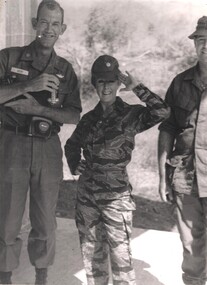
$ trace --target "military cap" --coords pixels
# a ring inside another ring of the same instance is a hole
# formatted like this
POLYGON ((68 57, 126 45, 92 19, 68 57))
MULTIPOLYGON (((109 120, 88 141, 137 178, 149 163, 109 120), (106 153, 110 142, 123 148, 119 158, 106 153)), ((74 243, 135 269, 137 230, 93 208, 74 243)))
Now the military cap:
POLYGON ((189 37, 191 39, 193 39, 198 36, 207 36, 207 16, 204 16, 200 18, 199 19, 197 23, 196 31, 192 33, 189 37))
POLYGON ((119 64, 117 60, 113 56, 107 55, 101 55, 95 60, 92 66, 91 73, 92 74, 91 81, 94 86, 95 86, 95 81, 100 78, 102 79, 109 80, 117 80, 120 72, 119 68, 119 64))

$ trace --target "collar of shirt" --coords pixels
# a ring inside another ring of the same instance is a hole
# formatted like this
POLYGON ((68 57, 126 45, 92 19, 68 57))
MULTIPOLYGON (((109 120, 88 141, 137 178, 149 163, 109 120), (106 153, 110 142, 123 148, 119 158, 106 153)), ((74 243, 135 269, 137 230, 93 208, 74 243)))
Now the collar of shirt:
POLYGON ((53 73, 54 75, 54 68, 56 69, 56 73, 62 73, 62 65, 60 61, 59 62, 59 58, 54 50, 53 48, 53 50, 47 66, 44 65, 43 66, 41 57, 37 57, 36 51, 35 48, 35 41, 33 41, 30 45, 26 46, 26 47, 22 55, 21 56, 20 60, 25 61, 31 62, 32 67, 40 71, 44 71, 43 70, 48 73, 53 73))
POLYGON ((206 88, 202 82, 199 75, 199 64, 198 62, 195 66, 188 70, 190 71, 185 75, 184 80, 191 80, 192 82, 201 92, 205 90, 206 88))
POLYGON ((117 96, 115 101, 110 107, 107 112, 108 113, 104 113, 100 100, 99 102, 94 109, 95 116, 98 117, 107 117, 111 114, 120 113, 120 114, 124 111, 126 103, 119 97, 117 96))

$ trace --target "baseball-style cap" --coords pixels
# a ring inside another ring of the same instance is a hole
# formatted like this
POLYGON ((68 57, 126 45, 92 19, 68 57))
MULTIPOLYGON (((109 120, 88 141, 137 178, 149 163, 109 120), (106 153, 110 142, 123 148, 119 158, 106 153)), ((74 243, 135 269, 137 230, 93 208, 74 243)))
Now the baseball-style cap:
POLYGON ((95 81, 100 78, 102 79, 111 80, 117 80, 120 72, 119 68, 119 64, 117 60, 113 56, 107 55, 101 55, 103 56, 99 56, 94 62, 92 66, 91 73, 92 76, 91 79, 92 84, 95 86, 95 81))
POLYGON ((197 23, 196 31, 189 36, 190 39, 194 39, 197 36, 207 36, 207 16, 204 16, 200 18, 197 23))

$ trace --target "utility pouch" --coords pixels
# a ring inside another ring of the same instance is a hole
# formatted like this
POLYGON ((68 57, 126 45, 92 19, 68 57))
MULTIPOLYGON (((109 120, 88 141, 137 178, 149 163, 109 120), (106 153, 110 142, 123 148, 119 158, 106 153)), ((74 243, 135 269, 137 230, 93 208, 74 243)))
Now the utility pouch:
POLYGON ((42 117, 34 116, 31 119, 29 126, 28 132, 27 134, 28 136, 44 138, 44 139, 48 139, 51 135, 52 131, 52 121, 42 117))

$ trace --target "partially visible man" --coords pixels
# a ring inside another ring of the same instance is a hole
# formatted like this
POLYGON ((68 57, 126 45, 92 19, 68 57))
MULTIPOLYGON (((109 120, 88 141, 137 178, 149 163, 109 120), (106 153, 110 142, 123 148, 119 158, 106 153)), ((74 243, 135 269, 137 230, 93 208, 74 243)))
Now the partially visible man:
POLYGON ((183 282, 186 284, 201 285, 206 284, 207 276, 207 205, 207 16, 204 16, 198 20, 196 31, 188 37, 194 40, 195 47, 198 59, 198 63, 193 67, 176 76, 169 88, 166 95, 166 101, 171 107, 171 116, 164 122, 160 125, 159 148, 159 162, 160 182, 159 189, 161 197, 164 201, 170 200, 175 203, 178 223, 178 228, 183 246, 183 261, 182 265, 183 275, 183 282))
POLYGON ((37 13, 37 18, 32 18, 32 24, 36 32, 36 39, 28 46, 7 48, 0 51, 0 120, 1 124, 0 133, 0 284, 11 284, 12 271, 18 266, 22 242, 18 236, 21 227, 28 189, 30 189, 30 213, 31 229, 28 240, 28 251, 30 260, 36 271, 36 279, 35 284, 46 284, 48 266, 53 264, 55 253, 55 232, 56 226, 55 211, 59 188, 59 184, 62 179, 62 151, 58 133, 62 124, 67 123, 76 124, 79 120, 81 108, 77 77, 70 63, 55 54, 54 45, 67 28, 64 22, 64 11, 56 1, 47 0, 40 3, 37 13))

